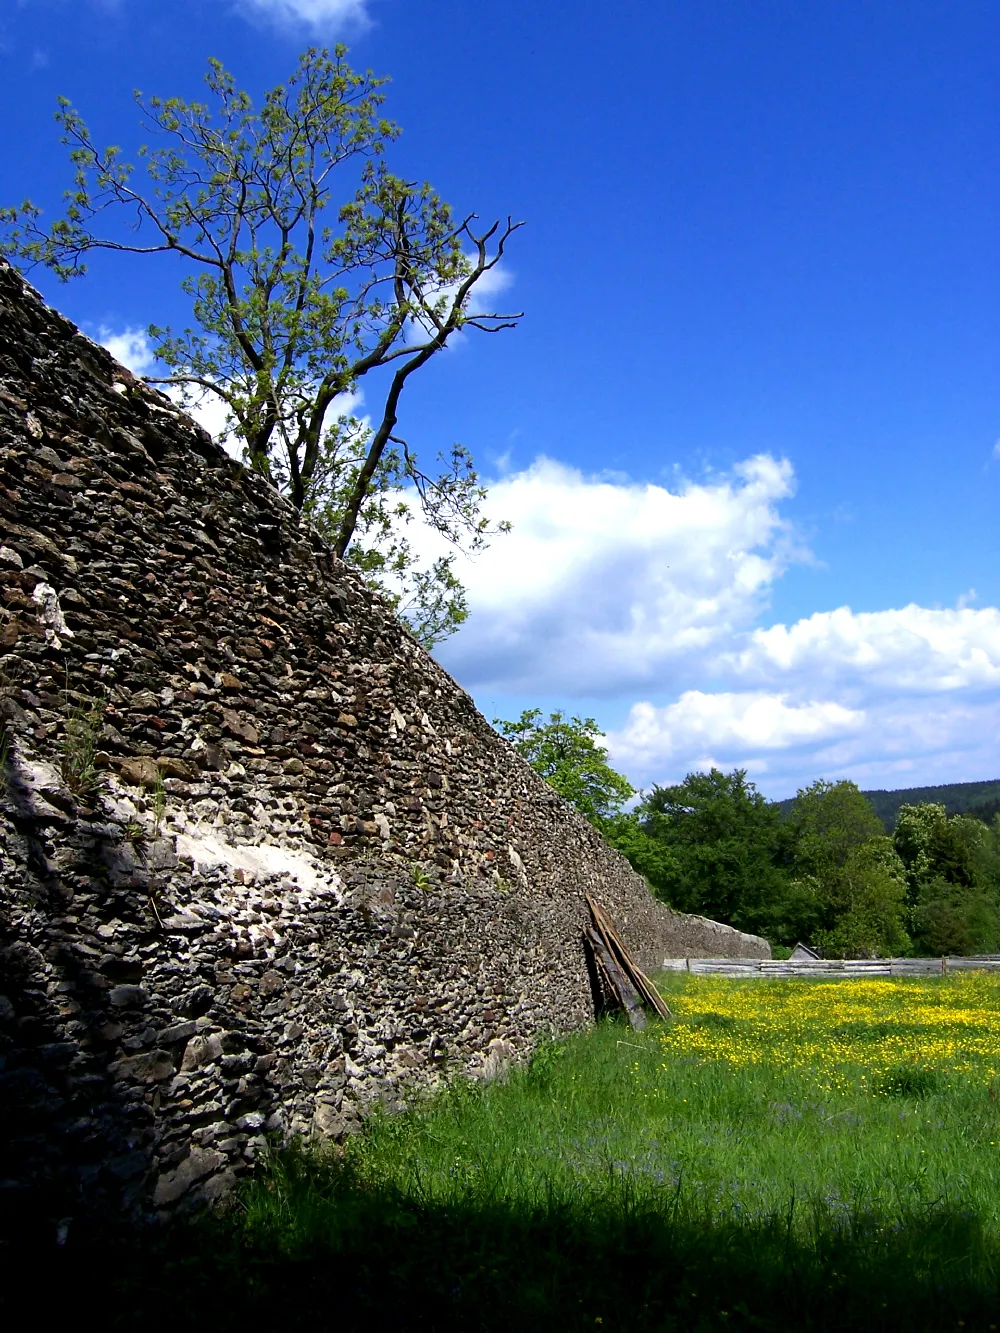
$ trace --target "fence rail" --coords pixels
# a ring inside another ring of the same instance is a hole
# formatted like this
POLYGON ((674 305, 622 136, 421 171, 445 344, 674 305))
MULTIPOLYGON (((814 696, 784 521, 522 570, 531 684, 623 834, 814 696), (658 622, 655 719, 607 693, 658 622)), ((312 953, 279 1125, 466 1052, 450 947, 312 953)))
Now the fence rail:
POLYGON ((661 968, 665 971, 685 971, 702 975, 755 976, 770 978, 805 977, 824 977, 837 978, 860 977, 934 976, 963 971, 1000 971, 1000 954, 962 957, 870 959, 850 960, 783 960, 716 958, 689 958, 665 959, 661 968))

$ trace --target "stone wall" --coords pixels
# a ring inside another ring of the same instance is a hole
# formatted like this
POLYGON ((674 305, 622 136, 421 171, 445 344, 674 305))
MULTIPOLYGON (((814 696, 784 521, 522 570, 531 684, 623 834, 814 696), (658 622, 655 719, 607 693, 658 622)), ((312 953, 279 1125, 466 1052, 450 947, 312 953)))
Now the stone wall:
POLYGON ((105 1206, 138 1214, 191 1208, 229 1189, 271 1132, 342 1136, 375 1098, 392 1105, 448 1068, 483 1074, 524 1052, 541 1030, 569 1031, 592 1018, 593 1004, 581 941, 587 891, 602 901, 647 969, 677 954, 769 956, 765 942, 663 908, 621 858, 499 738, 463 692, 276 492, 221 451, 202 430, 54 312, 0 260, 0 697, 5 721, 0 823, 0 1193, 22 1225, 32 1208, 42 1226, 105 1206))

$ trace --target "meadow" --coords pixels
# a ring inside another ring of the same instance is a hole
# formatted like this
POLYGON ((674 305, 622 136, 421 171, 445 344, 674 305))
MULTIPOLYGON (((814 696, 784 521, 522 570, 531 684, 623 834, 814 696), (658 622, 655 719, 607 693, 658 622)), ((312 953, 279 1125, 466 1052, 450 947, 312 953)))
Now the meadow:
POLYGON ((154 1313, 165 1294, 189 1322, 253 1314, 293 1328, 340 1327, 343 1318, 364 1319, 376 1327, 436 1329, 810 1329, 997 1328, 1000 1246, 1000 985, 993 976, 973 973, 939 979, 750 981, 679 975, 661 981, 676 1020, 636 1033, 616 1022, 540 1050, 531 1065, 490 1086, 458 1081, 405 1116, 377 1118, 339 1154, 282 1154, 242 1193, 237 1207, 156 1259, 132 1265, 119 1308, 154 1313))

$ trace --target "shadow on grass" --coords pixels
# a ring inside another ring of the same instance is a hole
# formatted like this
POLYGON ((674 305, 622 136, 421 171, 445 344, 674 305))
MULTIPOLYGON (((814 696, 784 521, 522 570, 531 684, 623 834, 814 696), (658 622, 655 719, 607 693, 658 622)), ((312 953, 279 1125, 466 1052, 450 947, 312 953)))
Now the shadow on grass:
POLYGON ((315 1332, 355 1327, 500 1333, 507 1330, 697 1330, 990 1329, 997 1326, 997 1253, 973 1217, 930 1208, 894 1225, 797 1206, 786 1215, 719 1223, 684 1214, 679 1198, 631 1205, 626 1191, 612 1204, 538 1206, 520 1210, 503 1203, 421 1202, 391 1189, 364 1187, 344 1164, 299 1166, 292 1159, 271 1175, 271 1203, 247 1195, 247 1209, 178 1229, 150 1244, 103 1241, 49 1253, 45 1291, 51 1314, 55 1293, 86 1294, 89 1309, 101 1308, 105 1328, 170 1325, 186 1329, 264 1327, 315 1332))

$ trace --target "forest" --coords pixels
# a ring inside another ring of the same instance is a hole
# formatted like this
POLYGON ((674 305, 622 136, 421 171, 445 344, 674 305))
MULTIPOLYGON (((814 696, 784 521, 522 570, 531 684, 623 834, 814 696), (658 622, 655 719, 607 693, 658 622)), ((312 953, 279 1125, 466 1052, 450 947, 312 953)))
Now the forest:
POLYGON ((995 795, 1000 783, 974 783, 896 793, 864 793, 853 782, 817 780, 786 802, 769 802, 742 770, 689 773, 682 782, 639 793, 610 766, 595 721, 552 713, 546 722, 535 708, 516 721, 495 723, 529 763, 584 814, 645 878, 654 893, 677 910, 704 915, 766 938, 779 949, 803 941, 829 957, 960 955, 1000 952, 1000 824, 995 795))
MULTIPOLYGON (((910 788, 894 790, 871 790, 863 792, 890 833, 899 810, 903 804, 913 805, 927 803, 943 805, 949 815, 970 814, 988 823, 1000 810, 1000 780, 945 784, 938 786, 910 788)), ((792 802, 781 802, 783 806, 792 802)))

